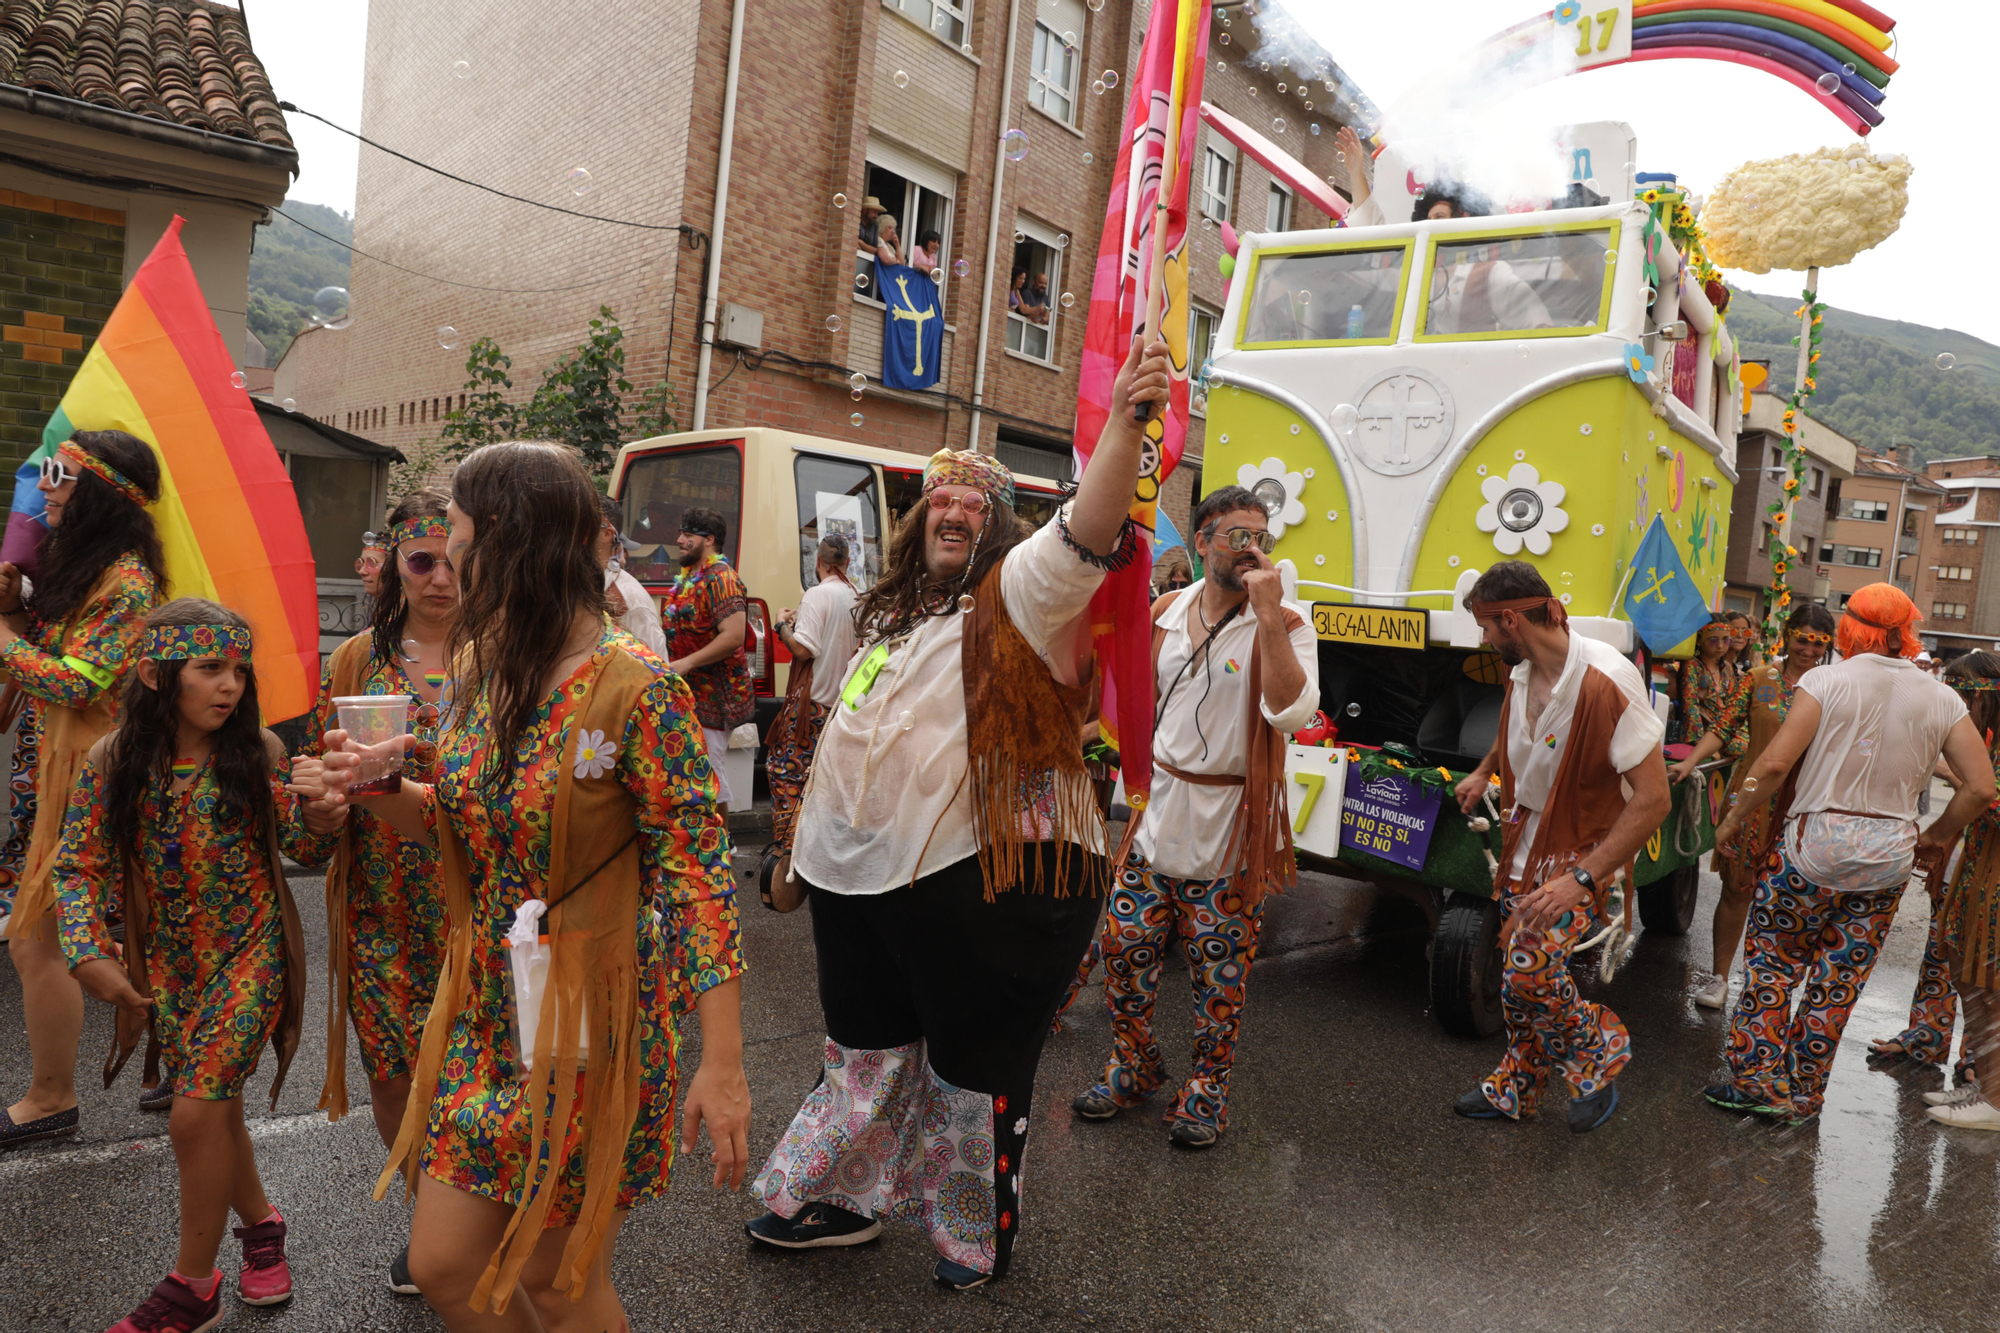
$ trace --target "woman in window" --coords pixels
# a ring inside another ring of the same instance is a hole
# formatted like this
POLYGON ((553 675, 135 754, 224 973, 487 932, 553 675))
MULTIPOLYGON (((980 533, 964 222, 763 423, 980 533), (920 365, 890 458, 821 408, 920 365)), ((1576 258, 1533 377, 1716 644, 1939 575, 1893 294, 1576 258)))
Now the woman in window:
POLYGON ((885 213, 877 220, 877 231, 876 256, 883 265, 893 266, 902 264, 897 219, 892 215, 885 213))
POLYGON ((935 230, 926 230, 920 235, 917 246, 912 253, 912 265, 927 275, 939 267, 939 255, 941 244, 940 234, 935 230))

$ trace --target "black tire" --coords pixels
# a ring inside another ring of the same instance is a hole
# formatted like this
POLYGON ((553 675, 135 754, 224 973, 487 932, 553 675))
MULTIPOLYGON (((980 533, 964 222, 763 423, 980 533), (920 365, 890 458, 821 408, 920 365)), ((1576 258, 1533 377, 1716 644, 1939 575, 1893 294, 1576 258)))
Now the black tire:
POLYGON ((1503 962, 1499 944, 1501 915, 1497 901, 1453 893, 1440 916, 1432 948, 1430 987, 1433 1012, 1444 1029, 1453 1035, 1477 1038, 1494 1035, 1503 1025, 1500 991, 1503 962))
POLYGON ((1688 864, 1660 879, 1638 888, 1639 917, 1647 932, 1676 937, 1687 934, 1695 920, 1699 883, 1699 864, 1688 864))

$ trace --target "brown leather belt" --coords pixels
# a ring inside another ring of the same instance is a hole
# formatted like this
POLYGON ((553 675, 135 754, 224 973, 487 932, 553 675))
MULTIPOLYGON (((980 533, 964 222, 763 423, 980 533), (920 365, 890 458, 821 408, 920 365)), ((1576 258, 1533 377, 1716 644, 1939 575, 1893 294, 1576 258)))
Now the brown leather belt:
POLYGON ((1246 776, 1223 774, 1198 774, 1184 771, 1156 759, 1155 766, 1177 780, 1191 785, 1211 787, 1240 787, 1246 784, 1246 776))

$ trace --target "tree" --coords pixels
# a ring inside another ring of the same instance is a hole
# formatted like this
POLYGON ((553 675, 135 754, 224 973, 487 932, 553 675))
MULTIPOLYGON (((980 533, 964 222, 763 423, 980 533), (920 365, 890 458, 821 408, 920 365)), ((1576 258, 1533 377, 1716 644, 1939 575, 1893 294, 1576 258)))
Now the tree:
POLYGON ((624 375, 623 333, 609 307, 601 307, 597 318, 590 320, 590 336, 568 356, 551 365, 520 418, 521 431, 529 437, 563 442, 576 448, 592 474, 609 473, 622 440, 622 396, 633 388, 624 375))
POLYGON ((521 420, 521 410, 507 401, 504 391, 512 388, 511 361, 491 338, 481 337, 472 342, 466 364, 465 407, 446 413, 439 437, 447 457, 454 461, 482 445, 517 437, 521 420))

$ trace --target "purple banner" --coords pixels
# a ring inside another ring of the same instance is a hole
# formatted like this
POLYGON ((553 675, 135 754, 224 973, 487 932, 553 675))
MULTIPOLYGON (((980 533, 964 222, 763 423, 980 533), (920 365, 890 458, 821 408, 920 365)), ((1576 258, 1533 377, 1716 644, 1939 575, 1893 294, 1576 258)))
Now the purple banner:
POLYGON ((1422 871, 1435 820, 1441 805, 1441 795, 1392 776, 1364 782, 1357 766, 1348 766, 1340 833, 1341 846, 1417 871, 1422 871))

